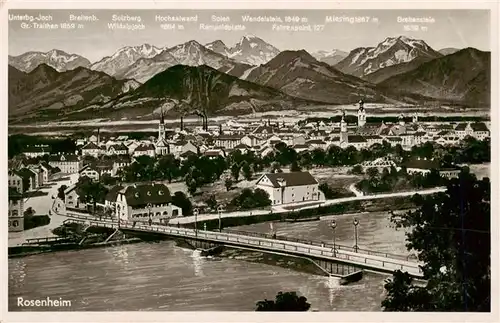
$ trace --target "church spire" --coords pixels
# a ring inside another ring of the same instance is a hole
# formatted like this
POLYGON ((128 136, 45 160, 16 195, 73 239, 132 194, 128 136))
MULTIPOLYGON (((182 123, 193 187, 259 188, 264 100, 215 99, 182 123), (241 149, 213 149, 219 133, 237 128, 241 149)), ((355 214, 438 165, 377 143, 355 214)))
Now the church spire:
POLYGON ((160 123, 163 124, 164 124, 164 116, 163 107, 161 110, 161 114, 160 123))

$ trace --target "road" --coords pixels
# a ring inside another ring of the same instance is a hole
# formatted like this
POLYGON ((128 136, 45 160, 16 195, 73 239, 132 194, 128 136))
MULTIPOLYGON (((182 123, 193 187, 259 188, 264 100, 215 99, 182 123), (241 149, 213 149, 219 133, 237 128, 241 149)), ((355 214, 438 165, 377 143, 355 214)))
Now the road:
MULTIPOLYGON (((395 197, 400 197, 411 196, 415 194, 426 195, 446 191, 444 187, 430 189, 390 193, 371 195, 367 195, 327 200, 323 202, 320 206, 325 206, 359 200, 359 201, 366 200, 381 199, 395 197)), ((271 211, 265 210, 254 210, 250 212, 246 211, 230 212, 221 214, 221 218, 238 217, 244 217, 267 214, 271 214, 271 211)), ((170 220, 171 224, 181 223, 182 224, 195 222, 195 216, 188 216, 186 217, 182 217, 170 220)), ((201 221, 217 219, 219 218, 218 214, 201 214, 197 216, 197 221, 201 221)), ((301 207, 297 205, 295 210, 300 210, 316 208, 319 206, 317 205, 307 206, 301 207)), ((274 208, 272 213, 280 213, 289 212, 289 210, 285 210, 282 208, 274 208)))
MULTIPOLYGON (((8 245, 13 246, 20 245, 28 239, 55 236, 51 231, 58 226, 62 225, 63 221, 67 219, 67 217, 57 214, 53 211, 51 211, 50 219, 50 223, 47 225, 20 232, 9 232, 8 238, 8 245)), ((36 215, 48 215, 54 204, 65 204, 58 199, 52 199, 52 196, 57 196, 58 188, 62 185, 69 186, 70 180, 69 180, 57 181, 49 181, 49 184, 52 184, 50 188, 40 189, 44 192, 48 192, 48 195, 33 197, 26 199, 24 203, 24 210, 31 206, 34 210, 36 215)), ((53 179, 59 178, 57 176, 53 179)))
POLYGON ((349 190, 357 196, 362 196, 364 195, 363 192, 359 191, 356 187, 355 185, 357 184, 354 183, 349 186, 349 190))

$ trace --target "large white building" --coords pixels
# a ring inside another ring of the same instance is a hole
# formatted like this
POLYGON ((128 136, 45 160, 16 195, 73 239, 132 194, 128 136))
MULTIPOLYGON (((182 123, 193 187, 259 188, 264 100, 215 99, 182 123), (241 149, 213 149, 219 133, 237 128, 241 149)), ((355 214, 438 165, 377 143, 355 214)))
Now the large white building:
POLYGON ((172 204, 172 198, 169 190, 165 184, 152 183, 150 184, 134 184, 123 189, 118 192, 115 207, 115 211, 121 221, 132 222, 148 222, 150 218, 154 222, 166 223, 172 217, 182 216, 182 209, 172 204))
POLYGON ((324 200, 324 195, 320 192, 318 181, 308 172, 292 172, 288 173, 270 173, 262 175, 256 182, 256 187, 266 191, 269 195, 272 205, 295 203, 311 201, 317 201, 324 200))

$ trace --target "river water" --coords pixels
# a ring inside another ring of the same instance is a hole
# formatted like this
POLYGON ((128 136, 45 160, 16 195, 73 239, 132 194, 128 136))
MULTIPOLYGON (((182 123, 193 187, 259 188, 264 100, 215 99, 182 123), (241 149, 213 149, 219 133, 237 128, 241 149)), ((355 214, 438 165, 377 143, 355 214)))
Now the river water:
MULTIPOLYGON (((145 243, 84 250, 52 253, 9 259, 9 311, 27 310, 112 311, 136 311, 140 310, 179 311, 253 311, 257 300, 273 299, 278 291, 296 291, 307 297, 313 309, 321 311, 381 311, 380 303, 383 298, 383 282, 388 276, 366 273, 361 281, 345 286, 340 286, 337 279, 311 275, 275 266, 232 259, 215 260, 201 257, 198 252, 177 247, 170 240, 156 243, 145 243), (18 296, 27 299, 61 299, 71 301, 71 307, 45 308, 21 307, 17 305, 18 296)), ((387 213, 358 214, 359 223, 358 230, 360 247, 401 254, 408 254, 404 246, 404 232, 391 228, 387 213)), ((275 227, 278 234, 325 241, 331 239, 333 234, 328 220, 304 223, 278 223, 275 227)), ((349 245, 354 244, 353 215, 336 217, 338 225, 336 230, 337 242, 349 245)), ((269 223, 237 228, 241 230, 269 232, 269 223)))

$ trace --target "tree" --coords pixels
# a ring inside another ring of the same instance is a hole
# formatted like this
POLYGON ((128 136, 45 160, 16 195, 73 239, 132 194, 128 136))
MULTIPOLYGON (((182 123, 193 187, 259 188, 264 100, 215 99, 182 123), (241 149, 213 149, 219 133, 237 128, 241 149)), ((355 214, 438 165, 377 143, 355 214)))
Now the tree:
POLYGON ((233 180, 232 182, 231 178, 226 178, 224 182, 224 184, 226 188, 226 189, 228 192, 231 188, 233 184, 233 180))
POLYGON ((187 176, 186 177, 186 184, 188 191, 191 195, 194 195, 198 187, 198 185, 196 179, 189 175, 187 176))
POLYGON ((241 191, 240 195, 237 196, 232 200, 230 204, 237 207, 242 210, 268 206, 271 205, 271 201, 267 192, 263 190, 258 188, 252 191, 250 188, 246 188, 241 191))
POLYGON ((67 187, 66 185, 62 185, 62 186, 58 188, 58 192, 57 197, 62 200, 64 201, 65 199, 65 195, 64 191, 68 188, 67 187))
POLYGON ((24 212, 23 214, 25 217, 29 217, 35 215, 36 213, 36 212, 32 207, 28 207, 24 212))
POLYGON ((351 172, 352 174, 361 175, 363 174, 363 169, 361 165, 359 164, 356 165, 352 167, 351 172))
POLYGON ((474 175, 462 171, 458 178, 449 181, 445 192, 423 197, 416 194, 414 199, 417 209, 401 215, 394 214, 392 219, 398 227, 412 228, 407 234, 407 249, 417 251, 419 260, 423 262, 422 269, 424 277, 427 281, 425 286, 415 286, 408 275, 399 271, 394 273, 393 279, 384 286, 388 294, 381 304, 385 311, 399 311, 403 310, 420 311, 490 311, 491 301, 490 255, 491 251, 490 236, 490 182, 488 178, 477 180, 474 175))
POLYGON ((252 171, 248 162, 244 162, 242 168, 243 175, 244 177, 247 181, 251 180, 253 173, 252 175, 252 171))
POLYGON ((88 177, 85 176, 80 178, 76 185, 76 190, 80 200, 84 203, 93 203, 93 212, 96 213, 96 203, 103 203, 105 196, 108 192, 108 190, 102 183, 98 182, 94 182, 88 177))
POLYGON ((213 210, 217 209, 218 202, 217 201, 214 195, 212 194, 205 202, 209 208, 213 210))
POLYGON ((307 298, 303 296, 298 296, 296 292, 279 292, 276 296, 274 301, 265 299, 256 303, 256 311, 308 311, 311 305, 307 302, 307 298))
POLYGON ((191 202, 183 192, 179 191, 177 191, 172 197, 172 204, 182 209, 182 213, 185 217, 186 216, 192 215, 193 208, 191 202))
POLYGON ((169 154, 161 157, 157 162, 156 167, 156 173, 163 179, 167 179, 170 184, 173 179, 179 176, 180 170, 180 162, 174 156, 169 154))
POLYGON ((240 166, 237 164, 233 164, 231 168, 231 174, 235 181, 237 182, 239 178, 240 170, 240 166))
POLYGON ((301 170, 301 169, 297 162, 296 161, 292 162, 292 163, 290 167, 290 172, 300 172, 301 170))

